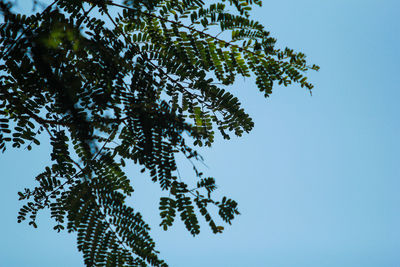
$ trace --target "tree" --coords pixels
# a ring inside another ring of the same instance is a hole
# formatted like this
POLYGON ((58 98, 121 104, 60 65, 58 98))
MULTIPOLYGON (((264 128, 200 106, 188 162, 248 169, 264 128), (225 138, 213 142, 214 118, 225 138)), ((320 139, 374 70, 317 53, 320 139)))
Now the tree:
POLYGON ((161 227, 166 230, 173 224, 177 212, 191 235, 200 233, 199 215, 205 218, 214 233, 221 233, 224 228, 218 225, 208 210, 209 205, 217 206, 220 219, 229 224, 239 212, 235 201, 225 197, 217 201, 211 196, 216 187, 214 178, 205 176, 196 166, 196 162, 202 160, 194 146, 212 146, 216 130, 227 140, 233 134, 240 136, 253 128, 254 124, 248 114, 242 109, 238 99, 224 88, 234 83, 236 76, 254 76, 259 90, 268 98, 275 83, 287 85, 295 82, 311 91, 312 87, 304 75, 307 70, 318 70, 317 65, 307 66, 304 54, 288 49, 281 50, 274 47, 276 41, 262 25, 251 19, 249 13, 253 4, 261 6, 261 0, 228 0, 207 5, 201 0, 157 0, 116 2, 105 0, 56 0, 38 13, 31 15, 18 14, 9 2, 2 0, 0 4, 3 20, 0 29, 0 74, 0 149, 4 152, 8 146, 31 149, 35 145, 40 145, 38 135, 47 134, 52 148, 50 166, 45 166, 43 172, 36 176, 37 187, 19 192, 20 200, 27 202, 19 211, 18 222, 29 220, 29 224, 36 228, 35 218, 40 210, 48 208, 55 223, 54 229, 77 233, 77 244, 87 266, 167 266, 159 257, 149 233, 149 227, 138 212, 125 204, 125 199, 133 193, 133 186, 123 170, 126 164, 137 164, 168 194, 160 198, 161 227), (179 179, 175 157, 179 152, 192 162, 196 181, 183 181, 179 179))

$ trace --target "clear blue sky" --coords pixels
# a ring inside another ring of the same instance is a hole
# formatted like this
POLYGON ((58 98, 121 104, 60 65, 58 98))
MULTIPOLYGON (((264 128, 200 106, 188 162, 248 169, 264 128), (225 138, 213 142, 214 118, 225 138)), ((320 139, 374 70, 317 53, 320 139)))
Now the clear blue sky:
MULTIPOLYGON (((281 0, 277 1, 264 1, 263 7, 253 13, 278 39, 278 46, 287 46, 306 53, 310 62, 321 66, 320 72, 309 74, 315 85, 312 98, 304 89, 296 87, 276 87, 271 97, 264 100, 251 79, 240 81, 232 89, 255 120, 255 129, 249 135, 226 142, 218 139, 212 149, 202 151, 208 166, 207 173, 216 177, 220 193, 228 195, 237 200, 242 213, 222 235, 214 235, 204 226, 199 237, 193 238, 179 221, 170 231, 164 232, 158 227, 157 186, 148 182, 133 169, 131 173, 136 191, 132 202, 152 225, 152 232, 162 256, 171 266, 184 267, 219 266, 324 267, 396 267, 400 266, 400 122, 399 118, 400 78, 399 72, 400 24, 399 17, 400 1, 396 0, 281 0)), ((33 178, 49 160, 49 147, 43 146, 33 152, 10 150, 0 156, 1 179, 0 266, 9 267, 83 266, 81 256, 77 251, 74 237, 67 234, 58 234, 50 229, 48 214, 42 214, 38 230, 15 222, 19 205, 16 192, 34 184, 33 178)))

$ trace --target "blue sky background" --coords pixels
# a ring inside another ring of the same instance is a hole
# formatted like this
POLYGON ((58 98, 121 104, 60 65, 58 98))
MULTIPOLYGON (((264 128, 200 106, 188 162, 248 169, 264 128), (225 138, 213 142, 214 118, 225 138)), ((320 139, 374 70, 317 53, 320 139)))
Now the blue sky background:
MULTIPOLYGON (((295 86, 275 88, 271 97, 265 100, 257 89, 252 79, 241 80, 231 88, 255 120, 255 129, 248 135, 228 141, 217 139, 213 148, 201 151, 208 166, 204 171, 216 177, 220 193, 228 195, 238 201, 241 214, 222 235, 213 235, 205 225, 200 236, 193 238, 178 220, 171 230, 164 232, 159 227, 157 186, 148 181, 133 168, 128 171, 136 188, 135 195, 130 201, 151 225, 153 236, 163 257, 172 266, 226 266, 319 267, 323 266, 364 267, 400 267, 400 166, 399 162, 400 140, 399 100, 400 24, 398 14, 400 4, 399 0, 302 0, 267 1, 253 12, 254 17, 262 22, 278 40, 278 47, 288 47, 307 53, 309 62, 321 65, 321 71, 309 75, 315 86, 312 97, 306 90, 295 86)), ((20 204, 17 200, 17 191, 33 185, 33 178, 49 160, 49 147, 43 145, 32 152, 10 149, 0 156, 1 179, 0 266, 83 266, 81 255, 77 252, 74 236, 53 231, 46 212, 41 215, 38 229, 33 229, 26 224, 16 224, 16 217, 20 204)), ((183 179, 191 179, 190 173, 185 170, 187 163, 182 160, 183 179)))

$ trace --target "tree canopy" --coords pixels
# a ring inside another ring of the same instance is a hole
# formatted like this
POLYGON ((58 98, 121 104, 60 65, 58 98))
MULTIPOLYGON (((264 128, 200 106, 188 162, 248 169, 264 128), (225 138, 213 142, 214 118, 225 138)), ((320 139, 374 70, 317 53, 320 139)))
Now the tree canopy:
MULTIPOLYGON (((77 233, 77 247, 83 254, 85 266, 168 266, 161 258, 149 233, 150 228, 138 211, 124 202, 134 191, 134 182, 127 177, 124 170, 127 164, 137 164, 166 193, 160 197, 160 226, 167 230, 178 215, 192 236, 200 233, 199 216, 204 218, 213 233, 220 233, 224 230, 208 207, 217 206, 219 218, 229 225, 239 212, 236 201, 228 198, 214 199, 212 193, 216 188, 215 179, 204 174, 197 168, 196 162, 203 160, 194 147, 211 146, 217 133, 228 139, 233 134, 239 136, 250 131, 255 125, 237 98, 227 90, 237 77, 254 77, 258 88, 266 98, 270 95, 274 84, 288 85, 295 82, 311 91, 312 87, 304 74, 309 70, 318 70, 318 66, 307 64, 304 54, 288 49, 275 49, 275 41, 263 25, 251 19, 250 12, 253 5, 261 6, 261 0, 225 0, 205 3, 201 0, 147 0, 143 1, 75 0, 56 0, 34 14, 20 14, 9 1, 1 0, 0 51, 0 151, 5 152, 8 146, 30 149, 39 144, 38 135, 47 135, 52 148, 50 166, 43 166, 43 171, 35 177, 38 186, 19 192, 19 196, 25 203, 19 211, 18 222, 26 220, 35 228, 37 215, 40 210, 49 209, 55 222, 54 229, 77 233), (176 154, 183 154, 193 165, 194 181, 184 181, 178 177, 176 154)), ((43 6, 34 1, 37 8, 43 6)))

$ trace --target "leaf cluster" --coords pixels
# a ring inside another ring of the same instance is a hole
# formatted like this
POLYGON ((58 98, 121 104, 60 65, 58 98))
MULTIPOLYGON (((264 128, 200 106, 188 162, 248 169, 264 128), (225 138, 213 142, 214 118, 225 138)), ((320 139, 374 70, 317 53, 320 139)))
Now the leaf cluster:
POLYGON ((286 85, 296 83, 311 90, 313 86, 306 80, 305 71, 319 67, 307 65, 304 54, 289 49, 279 50, 274 47, 275 41, 259 22, 251 20, 249 13, 253 4, 262 5, 260 0, 232 0, 206 4, 200 0, 158 0, 113 2, 108 0, 56 0, 41 12, 30 15, 15 13, 10 3, 2 0, 0 6, 3 21, 0 26, 0 150, 5 151, 8 146, 32 149, 32 145, 39 145, 38 136, 44 133, 50 138, 52 164, 45 167, 43 172, 36 176, 37 186, 19 193, 20 199, 26 202, 19 212, 18 222, 26 220, 35 228, 38 211, 46 208, 50 210, 57 231, 65 230, 77 233, 77 244, 87 266, 165 266, 149 233, 150 229, 139 213, 125 203, 134 190, 133 184, 124 171, 125 164, 138 164, 165 193, 160 199, 161 227, 166 230, 171 227, 178 214, 192 236, 200 233, 199 217, 203 217, 214 233, 221 233, 225 227, 218 224, 210 211, 210 206, 217 208, 220 219, 229 224, 239 212, 235 201, 225 197, 218 201, 211 195, 217 187, 214 178, 204 176, 195 163, 203 160, 195 150, 195 146, 212 146, 216 131, 229 140, 231 133, 240 136, 253 128, 254 124, 237 99, 227 88, 239 76, 247 77, 254 76, 258 87, 265 97, 269 96, 275 83, 286 85), (176 161, 177 154, 183 154, 193 165, 196 186, 192 188, 180 178, 176 161))

